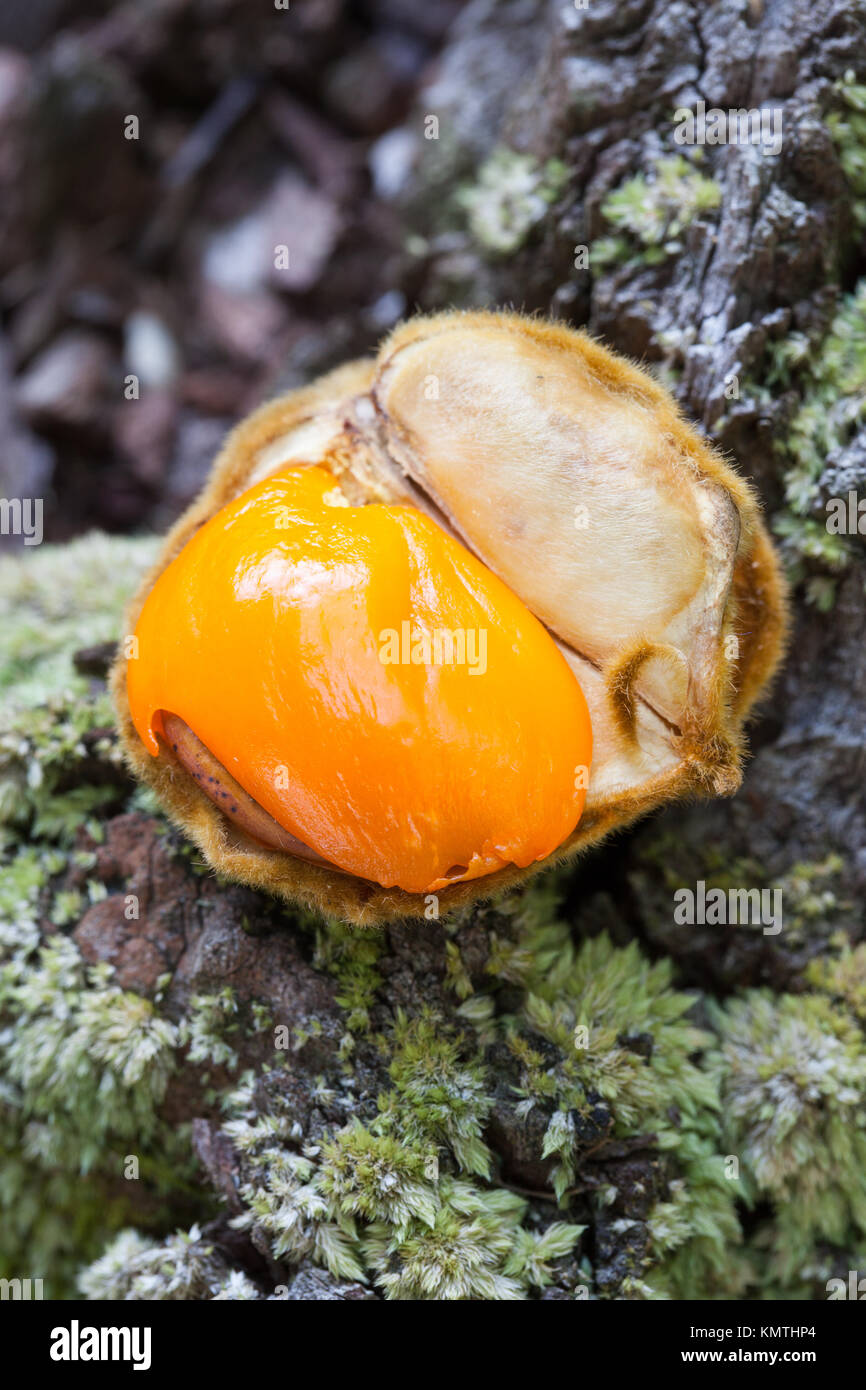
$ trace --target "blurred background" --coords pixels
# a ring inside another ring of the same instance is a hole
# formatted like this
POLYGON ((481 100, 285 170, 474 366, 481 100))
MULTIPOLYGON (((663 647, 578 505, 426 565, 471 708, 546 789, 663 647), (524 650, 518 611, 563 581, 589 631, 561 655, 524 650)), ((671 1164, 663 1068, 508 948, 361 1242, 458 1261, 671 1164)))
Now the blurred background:
MULTIPOLYGON (((7 497, 43 497, 45 540, 65 539, 93 526, 116 532, 163 528, 194 496, 228 427, 266 395, 370 347, 405 312, 420 262, 406 252, 388 198, 404 179, 409 152, 399 129, 420 82, 431 75, 444 34, 460 9, 460 0, 305 0, 292 0, 290 11, 264 0, 5 0, 0 11, 0 491, 7 497), (275 267, 277 246, 288 247, 288 266, 275 267)), ((19 548, 20 539, 3 536, 0 545, 19 548)))

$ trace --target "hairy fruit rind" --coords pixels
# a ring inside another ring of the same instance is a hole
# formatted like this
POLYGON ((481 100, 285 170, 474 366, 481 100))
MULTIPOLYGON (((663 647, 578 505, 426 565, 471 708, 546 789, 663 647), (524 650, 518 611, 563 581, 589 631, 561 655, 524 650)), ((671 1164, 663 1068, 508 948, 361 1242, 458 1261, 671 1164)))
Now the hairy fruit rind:
MULTIPOLYGON (((162 573, 214 514, 269 479, 311 466, 326 472, 354 511, 415 508, 474 554, 548 630, 586 697, 593 730, 592 771, 583 815, 546 863, 598 841, 613 829, 678 795, 731 793, 739 785, 744 718, 778 664, 786 629, 786 605, 778 564, 749 487, 681 418, 671 397, 649 377, 583 335, 562 327, 507 314, 469 313, 415 319, 394 332, 374 361, 346 365, 310 387, 266 404, 231 433, 203 492, 174 527, 127 617, 131 633, 162 573)), ((360 923, 430 912, 425 894, 374 883, 284 850, 268 849, 227 820, 175 758, 148 753, 129 715, 126 660, 120 658, 112 676, 127 756, 215 866, 232 877, 360 923)), ((517 882, 541 862, 536 859, 436 887, 441 911, 517 882)), ((237 746, 244 744, 244 709, 236 710, 237 746)))

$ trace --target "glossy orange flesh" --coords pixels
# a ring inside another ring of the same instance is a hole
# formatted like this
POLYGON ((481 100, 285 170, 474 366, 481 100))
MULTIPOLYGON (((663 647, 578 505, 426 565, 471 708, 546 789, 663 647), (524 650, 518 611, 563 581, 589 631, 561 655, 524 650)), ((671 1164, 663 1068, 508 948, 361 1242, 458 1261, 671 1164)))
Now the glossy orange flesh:
POLYGON ((291 835, 342 870, 385 886, 430 893, 462 879, 478 878, 511 863, 524 867, 549 855, 572 831, 582 813, 592 746, 589 713, 579 685, 547 631, 507 587, 424 513, 402 505, 349 506, 325 468, 289 469, 252 488, 203 525, 156 581, 137 623, 138 655, 128 662, 128 693, 134 726, 152 755, 166 736, 161 711, 179 716, 240 786, 291 835))

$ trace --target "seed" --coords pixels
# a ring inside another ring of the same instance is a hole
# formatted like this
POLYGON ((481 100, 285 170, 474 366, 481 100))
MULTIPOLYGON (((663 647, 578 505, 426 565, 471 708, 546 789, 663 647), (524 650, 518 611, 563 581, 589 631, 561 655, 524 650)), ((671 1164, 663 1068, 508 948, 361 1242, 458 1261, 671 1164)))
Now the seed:
POLYGON ((575 784, 574 767, 591 762, 590 718, 578 683, 551 637, 523 603, 459 543, 417 509, 382 504, 335 508, 325 499, 335 480, 321 467, 278 473, 224 508, 200 529, 153 586, 136 627, 141 659, 129 665, 128 688, 133 721, 150 753, 159 754, 158 734, 183 748, 182 763, 211 796, 210 782, 231 791, 230 815, 253 839, 388 887, 424 895, 514 864, 524 867, 551 854, 575 828, 586 792, 575 784))
POLYGON ((166 539, 160 564, 130 609, 141 657, 116 665, 113 686, 129 758, 216 866, 231 876, 361 923, 426 912, 429 891, 447 908, 515 882, 552 857, 577 851, 674 796, 733 792, 739 784, 744 720, 778 665, 786 629, 786 599, 777 561, 750 488, 681 417, 671 397, 645 374, 578 332, 508 314, 470 313, 416 319, 396 330, 374 361, 343 367, 311 387, 265 405, 231 434, 204 491, 166 539), (214 783, 193 784, 205 760, 214 783), (179 744, 174 760, 158 738, 179 744))

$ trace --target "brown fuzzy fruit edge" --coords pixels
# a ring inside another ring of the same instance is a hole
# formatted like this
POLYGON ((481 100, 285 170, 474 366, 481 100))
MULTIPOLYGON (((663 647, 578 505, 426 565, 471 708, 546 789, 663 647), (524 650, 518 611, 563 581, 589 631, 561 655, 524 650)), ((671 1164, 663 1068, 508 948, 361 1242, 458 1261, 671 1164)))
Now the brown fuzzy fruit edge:
MULTIPOLYGON (((484 878, 454 885, 437 894, 439 914, 495 896, 552 865, 574 857, 646 813, 674 798, 734 788, 739 780, 743 721, 779 667, 788 630, 787 594, 779 563, 749 485, 685 422, 670 396, 641 370, 596 343, 584 333, 516 315, 497 314, 498 324, 554 349, 580 352, 592 371, 617 390, 653 404, 661 426, 699 472, 722 486, 734 500, 742 520, 742 535, 724 628, 737 634, 741 649, 733 681, 727 670, 717 672, 716 728, 701 731, 719 746, 718 777, 707 766, 705 741, 700 764, 686 755, 674 770, 585 813, 569 839, 545 860, 524 869, 512 865, 484 878)), ((132 772, 151 787, 173 821, 191 838, 207 861, 219 874, 360 927, 430 914, 430 896, 383 888, 256 845, 230 824, 181 767, 148 754, 131 721, 126 686, 126 659, 120 649, 109 677, 124 752, 132 772)), ((244 489, 255 455, 326 404, 369 390, 378 366, 397 348, 427 333, 444 330, 459 315, 445 314, 409 323, 390 336, 377 359, 346 364, 309 386, 266 403, 232 430, 218 455, 203 490, 167 534, 158 558, 142 582, 125 615, 125 633, 132 634, 146 598, 157 578, 205 521, 244 489)), ((489 313, 460 313, 461 325, 489 324, 489 313)))

